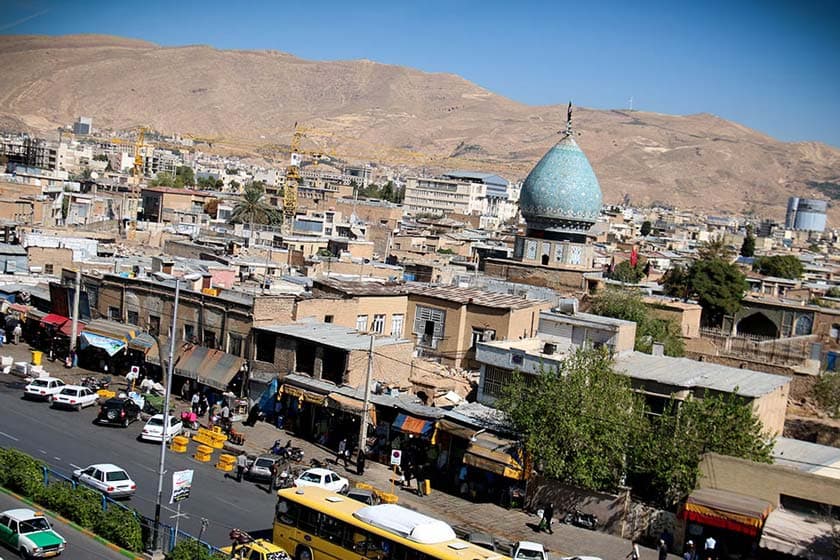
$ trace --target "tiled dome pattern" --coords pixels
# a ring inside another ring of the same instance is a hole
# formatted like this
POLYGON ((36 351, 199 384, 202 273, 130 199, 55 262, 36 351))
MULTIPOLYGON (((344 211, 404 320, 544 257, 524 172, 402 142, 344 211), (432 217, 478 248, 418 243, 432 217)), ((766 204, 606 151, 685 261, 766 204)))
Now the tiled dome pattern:
POLYGON ((566 134, 564 138, 548 151, 527 176, 522 188, 520 198, 520 207, 522 215, 531 227, 542 227, 554 223, 558 225, 574 222, 583 222, 591 225, 597 220, 602 204, 602 193, 596 176, 587 158, 570 134, 566 134))

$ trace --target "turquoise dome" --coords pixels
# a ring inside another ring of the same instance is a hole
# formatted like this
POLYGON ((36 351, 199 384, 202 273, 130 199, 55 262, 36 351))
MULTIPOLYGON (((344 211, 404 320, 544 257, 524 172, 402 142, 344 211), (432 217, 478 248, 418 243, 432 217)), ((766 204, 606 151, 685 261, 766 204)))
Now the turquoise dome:
POLYGON ((545 154, 525 179, 520 195, 519 208, 530 229, 557 230, 587 230, 598 218, 602 203, 602 192, 595 174, 587 158, 575 141, 571 134, 567 134, 545 154))

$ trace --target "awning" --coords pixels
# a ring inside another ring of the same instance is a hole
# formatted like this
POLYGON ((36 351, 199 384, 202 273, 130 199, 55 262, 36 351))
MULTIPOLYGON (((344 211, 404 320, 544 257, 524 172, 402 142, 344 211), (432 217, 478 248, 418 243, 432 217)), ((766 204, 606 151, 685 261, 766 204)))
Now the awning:
POLYGON ((176 361, 174 370, 177 374, 190 379, 196 379, 199 383, 210 386, 223 391, 227 389, 228 385, 234 377, 241 369, 245 362, 243 358, 214 349, 198 346, 187 345, 182 355, 176 361))
POLYGON ((759 547, 810 560, 834 560, 831 523, 822 519, 781 509, 776 509, 767 516, 759 543, 759 547))
POLYGON ((524 478, 525 472, 521 460, 517 458, 521 456, 520 446, 514 441, 500 438, 488 433, 474 434, 463 458, 463 462, 468 465, 509 478, 520 480, 524 478))
POLYGON ((27 313, 29 310, 29 306, 23 304, 13 303, 8 305, 8 310, 15 311, 21 313, 27 313))
POLYGON ((43 327, 52 326, 57 328, 61 328, 64 324, 70 321, 69 318, 59 314, 49 313, 41 320, 41 326, 43 327))
MULTIPOLYGON (((63 335, 68 337, 72 337, 72 320, 67 322, 59 328, 59 332, 63 335)), ((86 324, 80 321, 77 324, 77 336, 81 334, 84 331, 86 324)))
POLYGON ((699 489, 692 492, 687 499, 682 512, 682 517, 690 521, 752 536, 757 536, 766 518, 772 509, 772 504, 762 499, 717 489, 699 489))
MULTIPOLYGON (((355 415, 361 416, 364 409, 364 401, 353 397, 336 393, 331 393, 326 396, 325 406, 355 415)), ((377 426, 375 405, 369 401, 368 406, 368 423, 372 426, 377 426)))
POLYGON ((109 356, 113 356, 125 347, 125 343, 120 340, 85 331, 81 335, 81 349, 91 346, 105 350, 109 356))
POLYGON ((478 431, 478 429, 462 425, 447 419, 441 419, 437 421, 437 429, 463 439, 468 440, 478 431))
POLYGON ((281 388, 282 393, 298 399, 304 402, 315 404, 319 406, 325 402, 327 395, 306 390, 299 387, 287 384, 283 384, 281 388))
POLYGON ((393 428, 403 432, 420 436, 431 438, 434 432, 435 422, 430 420, 419 419, 405 414, 398 414, 392 425, 393 428))
POLYGON ((96 319, 89 322, 86 326, 85 330, 86 332, 121 341, 125 345, 136 336, 137 332, 135 327, 114 321, 102 319, 96 319))
POLYGON ((144 352, 148 352, 150 348, 154 347, 157 344, 153 336, 147 333, 141 333, 129 341, 128 348, 144 352))

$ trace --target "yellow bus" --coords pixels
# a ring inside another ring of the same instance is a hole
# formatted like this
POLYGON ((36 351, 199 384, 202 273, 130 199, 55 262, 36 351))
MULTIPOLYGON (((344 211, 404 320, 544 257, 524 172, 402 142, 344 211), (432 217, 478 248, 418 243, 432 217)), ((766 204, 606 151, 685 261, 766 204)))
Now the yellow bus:
POLYGON ((339 494, 316 487, 305 487, 279 490, 273 529, 273 542, 282 547, 296 560, 510 560, 494 552, 457 538, 452 528, 444 522, 395 504, 368 505, 339 494))

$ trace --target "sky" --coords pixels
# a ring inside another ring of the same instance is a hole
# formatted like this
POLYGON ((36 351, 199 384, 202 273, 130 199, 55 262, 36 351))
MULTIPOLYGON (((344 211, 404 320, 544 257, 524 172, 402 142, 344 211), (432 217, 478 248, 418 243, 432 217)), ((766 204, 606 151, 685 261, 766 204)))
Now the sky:
POLYGON ((562 104, 571 99, 576 105, 605 109, 632 109, 671 114, 711 113, 787 141, 821 141, 840 147, 840 2, 815 0, 706 1, 599 1, 395 0, 388 1, 202 0, 120 2, 114 1, 0 0, 0 34, 109 34, 143 39, 165 46, 204 44, 223 49, 279 50, 312 60, 366 59, 434 72, 454 73, 496 93, 530 105, 562 104))

